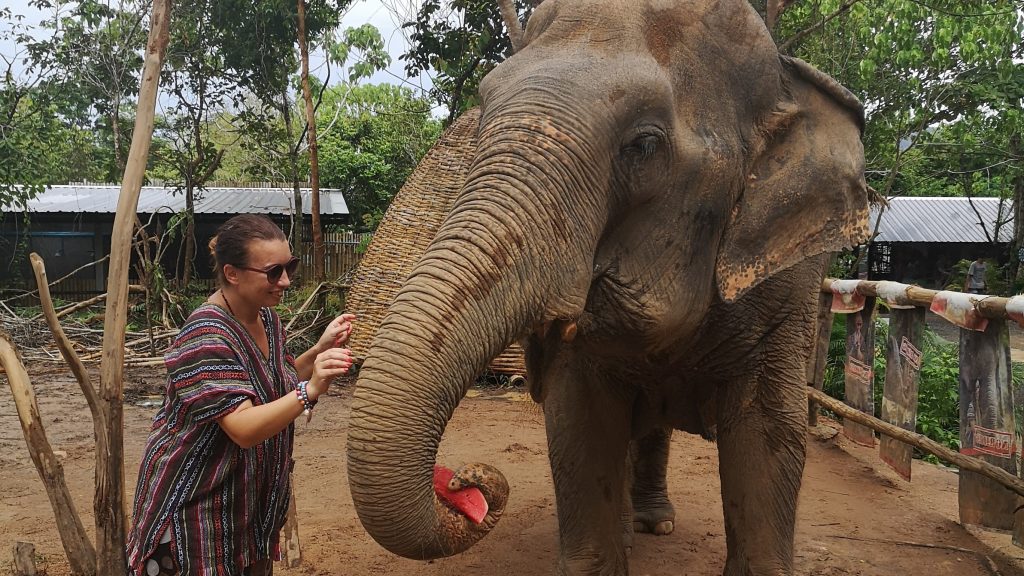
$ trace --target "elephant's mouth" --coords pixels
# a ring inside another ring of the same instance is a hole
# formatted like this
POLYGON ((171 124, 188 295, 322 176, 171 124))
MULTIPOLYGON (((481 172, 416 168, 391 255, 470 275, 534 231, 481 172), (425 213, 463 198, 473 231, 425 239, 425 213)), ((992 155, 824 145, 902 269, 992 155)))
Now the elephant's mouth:
POLYGON ((581 334, 599 343, 612 339, 637 337, 647 333, 656 325, 655 315, 649 303, 651 296, 640 281, 623 277, 615 265, 600 270, 593 278, 581 322, 580 330, 581 334))

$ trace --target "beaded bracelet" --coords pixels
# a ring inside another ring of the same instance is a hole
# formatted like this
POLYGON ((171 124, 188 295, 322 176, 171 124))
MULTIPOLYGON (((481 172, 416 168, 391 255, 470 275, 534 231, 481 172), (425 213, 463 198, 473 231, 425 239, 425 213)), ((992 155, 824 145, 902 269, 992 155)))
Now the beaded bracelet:
POLYGON ((303 413, 306 417, 307 422, 311 421, 312 411, 316 404, 316 400, 310 400, 308 395, 307 388, 309 380, 299 381, 295 390, 298 400, 302 403, 304 408, 303 413))

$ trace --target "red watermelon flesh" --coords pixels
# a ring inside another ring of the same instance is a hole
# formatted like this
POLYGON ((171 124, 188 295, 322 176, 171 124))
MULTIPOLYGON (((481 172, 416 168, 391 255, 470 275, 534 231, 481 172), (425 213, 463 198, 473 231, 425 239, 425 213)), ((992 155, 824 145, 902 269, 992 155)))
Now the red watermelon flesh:
POLYGON ((488 504, 480 490, 475 487, 469 487, 456 491, 448 490, 448 484, 455 472, 442 466, 435 466, 433 484, 435 493, 443 500, 477 524, 482 522, 488 511, 488 504))

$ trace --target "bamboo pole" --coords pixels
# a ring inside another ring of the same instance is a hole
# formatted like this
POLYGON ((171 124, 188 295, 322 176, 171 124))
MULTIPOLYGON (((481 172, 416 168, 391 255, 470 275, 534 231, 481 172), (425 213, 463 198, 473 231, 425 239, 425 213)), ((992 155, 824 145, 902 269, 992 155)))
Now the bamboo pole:
POLYGON ((44 485, 54 513, 58 531, 73 574, 81 576, 91 576, 96 574, 96 552, 82 523, 66 483, 62 466, 48 442, 30 379, 14 345, 8 334, 0 331, 0 364, 4 367, 31 458, 44 485))
POLYGON ((168 44, 171 0, 154 0, 139 92, 134 129, 119 196, 111 238, 111 255, 107 289, 107 301, 100 375, 100 406, 106 428, 103 435, 97 437, 94 510, 97 545, 97 572, 106 576, 124 576, 127 567, 126 554, 127 510, 124 497, 123 418, 122 396, 123 392, 124 346, 127 317, 128 275, 132 246, 132 233, 137 214, 138 200, 151 146, 160 73, 168 44))
POLYGON ((822 392, 806 386, 808 398, 817 402, 846 419, 848 419, 931 454, 947 462, 955 464, 963 470, 971 471, 989 478, 1024 497, 1024 481, 1004 470, 975 458, 958 453, 924 436, 885 422, 852 408, 822 392))

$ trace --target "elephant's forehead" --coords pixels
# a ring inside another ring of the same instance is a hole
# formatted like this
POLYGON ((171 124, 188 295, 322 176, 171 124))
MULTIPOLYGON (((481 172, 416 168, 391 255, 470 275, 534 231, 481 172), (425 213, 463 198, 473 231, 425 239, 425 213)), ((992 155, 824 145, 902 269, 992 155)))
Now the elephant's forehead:
POLYGON ((775 54, 775 45, 758 15, 746 0, 579 0, 548 0, 545 4, 554 4, 546 13, 537 17, 544 31, 535 30, 537 43, 557 48, 570 58, 572 53, 602 52, 613 54, 638 50, 648 53, 662 66, 669 66, 673 60, 695 56, 706 59, 739 63, 758 59, 756 54, 775 54))

